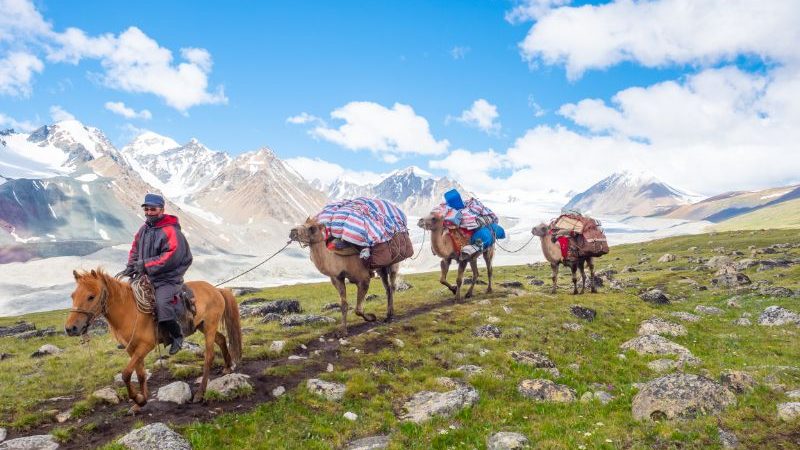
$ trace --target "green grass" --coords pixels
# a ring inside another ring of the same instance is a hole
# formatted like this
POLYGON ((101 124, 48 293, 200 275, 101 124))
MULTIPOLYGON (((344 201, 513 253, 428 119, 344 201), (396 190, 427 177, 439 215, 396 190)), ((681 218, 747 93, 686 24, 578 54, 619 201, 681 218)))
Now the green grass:
MULTIPOLYGON (((797 367, 800 360, 800 328, 737 327, 731 323, 746 311, 754 323, 763 308, 775 304, 799 311, 797 298, 771 298, 749 293, 741 294, 741 309, 728 308, 725 301, 735 294, 711 286, 712 272, 695 270, 685 257, 710 257, 717 246, 749 254, 748 246, 764 247, 775 243, 798 242, 793 231, 746 231, 688 236, 616 247, 597 263, 597 268, 635 266, 638 272, 615 275, 620 280, 638 279, 640 287, 661 286, 676 302, 657 307, 639 300, 637 287, 615 292, 604 286, 597 295, 570 296, 566 271, 561 273, 559 294, 549 295, 549 268, 542 265, 496 268, 495 282, 519 280, 526 285, 521 295, 483 296, 486 286, 476 286, 478 297, 463 304, 447 306, 349 338, 350 345, 341 349, 344 356, 358 355, 356 367, 321 374, 317 377, 346 384, 348 390, 342 402, 330 402, 311 395, 302 386, 247 413, 226 413, 211 421, 178 428, 195 449, 232 448, 271 449, 275 448, 336 449, 353 439, 378 434, 391 434, 393 449, 484 448, 487 436, 500 430, 524 433, 539 448, 718 448, 717 426, 734 431, 745 448, 790 448, 799 425, 779 422, 775 405, 787 399, 766 384, 783 384, 789 389, 800 389, 800 370, 780 370, 778 366, 797 367), (653 316, 668 318, 671 311, 692 311, 700 304, 724 308, 723 316, 706 316, 698 323, 684 323, 689 335, 670 339, 690 349, 704 363, 687 371, 716 378, 726 369, 748 370, 760 383, 754 391, 737 396, 738 404, 718 416, 671 422, 637 422, 631 417, 632 384, 658 377, 645 366, 652 359, 630 353, 620 360, 619 344, 636 336, 639 323, 653 316), (467 363, 481 366, 484 371, 467 379, 480 393, 479 403, 449 418, 437 418, 420 425, 399 422, 396 414, 405 399, 421 390, 445 390, 435 382, 439 376, 465 377, 456 368, 467 363), (573 387, 580 397, 594 383, 614 385, 612 403, 537 404, 520 396, 515 388, 523 378, 553 378, 545 372, 515 363, 507 353, 512 350, 529 350, 547 353, 562 373, 555 381, 573 387), (473 329, 488 322, 489 315, 499 318, 503 337, 497 341, 472 337, 473 329), (568 314, 572 303, 590 307, 599 312, 595 322, 585 322, 568 314), (354 353, 375 339, 391 343, 394 338, 402 339, 404 346, 390 344, 374 354, 354 353), (710 288, 700 292, 680 280, 689 277, 710 288), (561 328, 564 322, 581 322, 583 329, 574 333, 561 328), (679 256, 673 264, 655 262, 666 252, 679 256), (545 286, 529 286, 527 275, 546 281, 545 286), (354 423, 342 417, 349 410, 360 416, 354 423)), ((48 419, 46 398, 70 394, 80 400, 95 389, 108 384, 125 360, 105 335, 84 345, 62 336, 24 341, 0 338, 0 350, 18 355, 0 364, 0 426, 24 428, 48 419), (46 341, 66 349, 62 355, 33 361, 27 356, 46 341)), ((277 323, 262 324, 253 319, 245 319, 245 358, 276 357, 267 350, 272 340, 287 340, 284 356, 296 347, 334 329, 336 325, 281 329, 277 323)), ((254 295, 271 299, 297 298, 307 312, 319 313, 321 306, 336 300, 335 290, 328 283, 270 288, 254 295)), ((397 313, 451 297, 438 283, 438 273, 406 276, 413 288, 396 296, 397 313)), ((760 272, 754 268, 745 271, 753 281, 764 280, 795 290, 800 289, 800 265, 760 272)), ((40 327, 63 322, 64 311, 25 316, 40 327)), ((381 285, 374 282, 371 291, 382 297, 365 305, 368 312, 386 314, 381 285)), ((300 364, 267 368, 266 376, 287 376, 303 368, 300 364)), ((200 368, 200 359, 182 353, 179 364, 200 368)), ((800 258, 800 249, 789 249, 785 257, 800 258)), ((169 369, 183 375, 186 366, 169 369)), ((58 431, 68 438, 72 431, 58 431)), ((15 321, 2 318, 0 325, 15 321)), ((770 259, 785 255, 761 255, 770 259)))
POLYGON ((796 199, 780 203, 732 218, 715 225, 713 228, 720 231, 741 230, 748 230, 770 228, 796 229, 800 228, 800 199, 796 199))

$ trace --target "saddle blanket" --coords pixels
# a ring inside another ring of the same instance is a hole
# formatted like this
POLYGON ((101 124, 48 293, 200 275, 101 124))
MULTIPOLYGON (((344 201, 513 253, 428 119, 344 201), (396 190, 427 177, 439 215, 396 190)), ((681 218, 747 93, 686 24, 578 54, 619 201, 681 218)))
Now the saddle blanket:
POLYGON ((473 230, 492 223, 498 223, 498 218, 494 212, 484 205, 476 198, 471 198, 465 204, 463 209, 457 209, 450 207, 447 203, 443 203, 433 209, 432 213, 440 215, 443 219, 451 227, 457 227, 469 230, 473 230))
POLYGON ((316 220, 325 226, 330 237, 338 239, 360 247, 372 247, 381 243, 387 242, 398 233, 408 232, 406 215, 395 205, 388 201, 376 198, 360 197, 353 199, 347 199, 327 204, 317 216, 316 220))

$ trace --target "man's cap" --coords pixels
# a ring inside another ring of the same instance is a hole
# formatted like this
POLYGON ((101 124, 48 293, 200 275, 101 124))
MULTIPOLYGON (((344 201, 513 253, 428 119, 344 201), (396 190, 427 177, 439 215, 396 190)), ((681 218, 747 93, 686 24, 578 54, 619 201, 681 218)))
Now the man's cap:
POLYGON ((155 206, 163 208, 165 204, 164 198, 160 195, 152 193, 147 193, 143 202, 142 207, 147 206, 155 206))

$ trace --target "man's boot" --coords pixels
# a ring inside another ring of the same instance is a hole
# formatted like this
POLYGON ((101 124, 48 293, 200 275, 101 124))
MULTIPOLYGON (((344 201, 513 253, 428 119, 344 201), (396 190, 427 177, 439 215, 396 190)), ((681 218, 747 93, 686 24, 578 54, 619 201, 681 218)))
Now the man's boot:
POLYGON ((173 355, 180 351, 182 347, 183 341, 183 337, 181 328, 178 322, 173 320, 165 323, 165 326, 169 331, 172 341, 169 351, 169 355, 173 355))

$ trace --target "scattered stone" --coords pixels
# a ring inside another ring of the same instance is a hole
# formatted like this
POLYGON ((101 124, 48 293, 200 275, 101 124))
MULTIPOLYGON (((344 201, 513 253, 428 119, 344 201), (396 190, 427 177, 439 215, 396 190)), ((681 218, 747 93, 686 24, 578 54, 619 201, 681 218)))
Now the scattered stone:
POLYGON ((741 304, 738 302, 737 297, 729 298, 726 302, 726 306, 730 308, 741 308, 741 304))
POLYGON ((344 396, 346 387, 343 384, 316 379, 309 379, 306 383, 307 389, 312 393, 331 401, 340 401, 344 396))
POLYGON ((283 395, 286 391, 285 387, 283 386, 279 386, 275 388, 271 391, 272 396, 277 398, 283 395))
POLYGON ((55 417, 57 423, 63 423, 70 419, 72 415, 72 409, 65 411, 58 414, 55 417))
POLYGON ((490 353, 491 353, 491 351, 487 349, 483 348, 479 350, 479 356, 483 357, 490 353))
POLYGON ((501 287, 508 288, 523 288, 524 286, 522 282, 518 281, 504 281, 499 283, 501 287))
POLYGON ((293 313, 302 313, 299 300, 287 299, 268 301, 262 298, 255 298, 246 300, 240 304, 240 314, 242 317, 259 316, 263 316, 266 314, 271 313, 283 315, 293 313))
POLYGON ((116 442, 132 450, 191 450, 191 446, 182 436, 171 429, 163 423, 157 422, 145 426, 132 431, 116 442))
POLYGON ((726 430, 722 428, 718 428, 719 438, 723 449, 734 449, 739 447, 739 440, 733 432, 726 430))
POLYGON ((800 402, 789 402, 785 403, 779 403, 777 406, 778 417, 782 420, 787 422, 796 420, 796 419, 800 418, 800 402))
POLYGON ((459 411, 476 403, 479 399, 479 394, 474 388, 468 385, 464 385, 456 389, 443 393, 428 391, 423 391, 415 394, 402 406, 406 412, 399 417, 401 421, 408 421, 416 423, 421 423, 430 419, 435 416, 441 416, 448 417, 459 411))
POLYGON ((99 399, 109 404, 118 404, 120 401, 119 397, 116 391, 111 387, 104 387, 93 392, 91 396, 95 398, 99 399))
POLYGON ((594 320, 597 314, 596 310, 578 305, 571 305, 570 310, 571 314, 576 317, 585 320, 590 321, 590 322, 594 320))
POLYGON ((735 262, 732 266, 738 271, 742 271, 748 269, 757 265, 760 263, 754 259, 746 258, 745 259, 741 259, 735 262))
POLYGON ((638 420, 654 420, 684 418, 694 417, 699 414, 716 414, 720 412, 726 407, 736 403, 735 395, 717 383, 707 378, 691 374, 676 373, 667 375, 646 383, 633 399, 632 404, 632 413, 634 418, 638 420))
POLYGON ((720 315, 724 314, 724 310, 716 307, 710 306, 700 305, 695 306, 695 312, 696 312, 708 315, 720 315))
POLYGON ((332 363, 328 363, 326 367, 326 372, 331 373, 334 371, 334 367, 332 363))
POLYGON ((176 403, 180 405, 189 402, 192 397, 191 389, 188 383, 181 381, 176 381, 158 389, 156 397, 159 401, 176 403))
POLYGON ((373 436, 360 439, 348 443, 345 450, 379 450, 387 448, 390 442, 390 437, 386 435, 381 435, 377 436, 373 436))
POLYGON ((491 324, 481 326, 477 327, 473 333, 473 335, 477 337, 497 339, 501 337, 502 333, 500 328, 495 325, 491 324))
POLYGON ((414 287, 403 279, 396 281, 396 290, 397 292, 401 292, 406 291, 414 287))
POLYGON ((579 331, 582 329, 582 325, 581 325, 577 323, 562 323, 562 328, 568 331, 579 331))
POLYGON ((516 362, 538 368, 546 369, 555 368, 556 366, 546 355, 539 353, 524 350, 522 351, 510 351, 509 354, 516 362))
POLYGON ((658 259, 659 264, 660 263, 666 263, 673 262, 676 260, 676 256, 674 254, 666 253, 658 259))
MULTIPOLYGON (((463 284, 465 285, 469 285, 473 284, 473 281, 471 277, 463 279, 463 284)), ((488 284, 484 281, 480 279, 477 279, 474 284, 477 285, 486 285, 488 284)))
POLYGON ((629 266, 625 266, 622 270, 621 273, 633 273, 638 271, 633 267, 629 266))
POLYGON ((733 266, 733 261, 731 257, 725 256, 713 256, 704 264, 711 269, 719 269, 724 266, 733 266))
POLYGON ((759 289, 759 293, 762 295, 776 297, 790 297, 794 294, 792 290, 784 287, 774 286, 765 286, 759 289))
POLYGON ((4 360, 9 359, 14 356, 12 354, 2 352, 0 352, 0 361, 4 360))
POLYGON ((36 330, 35 324, 22 321, 20 321, 12 325, 0 327, 0 337, 4 337, 17 335, 26 332, 36 330))
POLYGON ((598 391, 594 392, 588 391, 581 396, 580 401, 582 403, 589 403, 595 400, 599 401, 603 405, 607 404, 613 400, 613 396, 607 392, 603 391, 598 391))
POLYGON ((25 340, 38 337, 45 337, 52 336, 58 334, 54 327, 50 327, 43 329, 36 329, 19 333, 13 336, 18 339, 25 340))
POLYGON ((659 335, 643 335, 630 340, 622 344, 620 348, 624 350, 633 350, 641 355, 680 355, 691 354, 689 350, 684 347, 665 338, 659 335))
POLYGON ((663 373, 671 371, 677 367, 676 361, 669 359, 661 359, 652 361, 647 364, 648 368, 658 373, 663 373))
POLYGON ((295 355, 291 355, 286 359, 291 360, 304 360, 309 358, 305 356, 295 355))
POLYGON ((285 327, 289 327, 313 324, 329 324, 336 323, 336 320, 330 317, 310 314, 305 315, 299 314, 292 314, 281 319, 281 326, 285 327))
POLYGON ((0 449, 7 450, 55 450, 59 448, 59 444, 51 434, 46 434, 44 435, 36 435, 17 438, 0 443, 0 449))
POLYGON ((761 314, 758 320, 758 324, 765 326, 779 326, 789 324, 793 324, 800 325, 800 314, 791 311, 777 305, 773 305, 766 308, 761 314))
POLYGON ((490 316, 486 319, 489 323, 493 324, 500 323, 501 321, 501 319, 495 316, 490 316))
POLYGON ((333 302, 331 303, 325 304, 321 309, 322 312, 326 312, 328 311, 335 310, 339 311, 341 308, 341 304, 338 302, 333 302))
POLYGON ((794 390, 786 392, 786 396, 791 399, 800 399, 800 390, 794 390))
POLYGON ((230 288, 232 292, 235 297, 239 297, 245 295, 247 295, 259 292, 261 289, 257 288, 247 287, 233 287, 235 288, 230 288))
POLYGON ((743 317, 733 321, 733 324, 739 326, 751 326, 752 322, 747 318, 743 317))
POLYGON ((739 394, 752 390, 756 385, 756 381, 751 375, 746 372, 741 371, 727 370, 720 375, 720 380, 721 384, 733 392, 739 394))
POLYGON ((281 315, 276 313, 267 313, 262 316, 262 317, 260 321, 262 323, 279 322, 285 317, 281 315))
POLYGON ((669 299, 663 291, 659 289, 652 289, 643 293, 639 297, 644 301, 655 304, 669 304, 669 299))
POLYGON ((528 447, 529 441, 523 434, 512 432, 499 432, 490 436, 487 440, 487 450, 514 450, 528 447))
POLYGON ((690 313, 686 312, 672 312, 671 315, 672 316, 684 321, 691 322, 696 322, 700 321, 700 317, 690 313))
POLYGON ((352 412, 348 411, 343 414, 343 417, 348 420, 352 421, 356 421, 358 419, 358 415, 352 412))
POLYGON ((193 342, 189 341, 185 341, 182 346, 182 350, 185 350, 193 354, 200 356, 204 356, 205 349, 199 345, 193 342))
POLYGON ((744 274, 740 272, 734 272, 732 273, 726 273, 718 277, 711 280, 712 284, 717 285, 721 287, 734 288, 745 285, 751 284, 751 280, 744 274))
POLYGON ((42 357, 48 355, 60 354, 64 351, 56 346, 52 344, 46 344, 41 346, 38 350, 31 355, 32 358, 42 357))
POLYGON ((468 376, 483 372, 483 368, 479 366, 475 365, 463 365, 457 368, 457 370, 468 376))
POLYGON ((251 392, 253 388, 249 380, 250 376, 238 373, 232 373, 215 379, 208 382, 207 391, 212 391, 220 394, 223 398, 228 399, 236 398, 251 392))
POLYGON ((270 351, 278 353, 282 352, 285 347, 286 343, 287 342, 282 340, 278 340, 276 341, 272 341, 269 348, 270 351))
POLYGON ((686 328, 682 325, 667 321, 658 317, 654 317, 643 322, 638 329, 638 335, 657 335, 683 336, 687 334, 686 328))
POLYGON ((536 279, 531 279, 530 281, 529 279, 529 284, 535 286, 541 286, 545 284, 546 283, 542 280, 536 279))
POLYGON ((2 442, 6 439, 7 435, 7 430, 4 428, 0 428, 0 442, 2 442))
POLYGON ((545 379, 533 379, 531 380, 524 380, 519 383, 517 387, 518 392, 525 397, 537 401, 566 403, 576 401, 576 391, 565 385, 561 385, 545 379))

